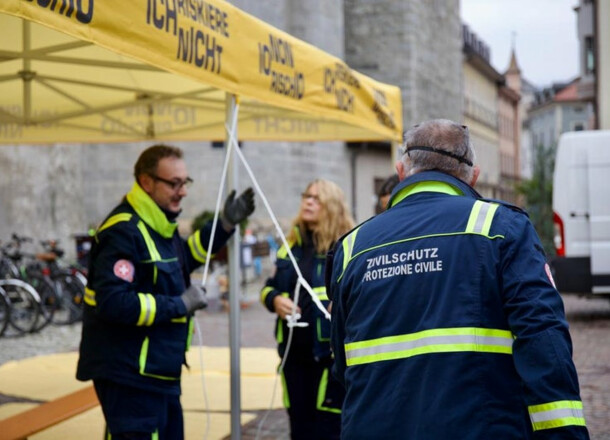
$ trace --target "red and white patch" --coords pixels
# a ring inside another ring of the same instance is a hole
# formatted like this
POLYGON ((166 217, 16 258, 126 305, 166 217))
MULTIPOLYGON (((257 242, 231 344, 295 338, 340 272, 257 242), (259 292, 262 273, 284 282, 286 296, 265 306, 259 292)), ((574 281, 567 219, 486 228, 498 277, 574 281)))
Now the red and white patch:
POLYGON ((551 271, 550 267, 547 262, 545 265, 545 269, 547 276, 549 279, 549 280, 555 289, 556 289, 555 281, 554 280, 551 271))
POLYGON ((119 278, 128 282, 132 282, 134 275, 134 266, 129 260, 121 259, 116 262, 113 269, 115 275, 119 278))

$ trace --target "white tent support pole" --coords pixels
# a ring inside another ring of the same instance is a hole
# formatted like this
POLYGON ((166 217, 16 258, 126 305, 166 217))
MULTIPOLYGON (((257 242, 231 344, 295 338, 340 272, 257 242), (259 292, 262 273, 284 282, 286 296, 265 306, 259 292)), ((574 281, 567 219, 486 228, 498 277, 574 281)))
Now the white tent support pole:
MULTIPOLYGON (((229 276, 229 308, 230 371, 231 433, 231 440, 241 440, 241 406, 240 361, 240 290, 241 286, 240 279, 240 227, 236 224, 236 229, 228 248, 229 276)), ((238 108, 236 95, 226 93, 226 118, 228 127, 225 146, 228 152, 231 143, 237 143, 237 116, 238 108)), ((227 177, 227 192, 238 188, 238 170, 235 153, 230 159, 227 177)))
POLYGON ((29 20, 23 19, 22 21, 23 29, 22 27, 23 49, 23 70, 21 73, 23 81, 23 112, 26 123, 30 121, 31 115, 31 82, 32 78, 31 71, 31 61, 28 55, 28 53, 31 47, 31 25, 29 20))

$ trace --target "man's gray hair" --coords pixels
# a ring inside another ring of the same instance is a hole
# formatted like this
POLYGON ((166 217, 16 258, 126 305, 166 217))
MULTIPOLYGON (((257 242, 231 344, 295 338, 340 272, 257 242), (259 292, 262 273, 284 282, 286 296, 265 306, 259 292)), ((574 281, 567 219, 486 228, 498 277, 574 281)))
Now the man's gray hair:
POLYGON ((474 149, 470 141, 468 128, 450 120, 442 119, 437 119, 424 122, 414 126, 405 132, 401 159, 404 165, 407 176, 426 170, 438 170, 452 175, 470 184, 474 171, 473 167, 476 158, 474 149))

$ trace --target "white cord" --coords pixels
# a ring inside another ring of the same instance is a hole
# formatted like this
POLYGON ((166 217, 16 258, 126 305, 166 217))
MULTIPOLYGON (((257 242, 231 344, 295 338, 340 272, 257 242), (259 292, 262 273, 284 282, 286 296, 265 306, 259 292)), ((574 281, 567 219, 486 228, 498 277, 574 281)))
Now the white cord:
POLYGON ((258 183, 250 167, 239 148, 234 146, 233 150, 234 150, 242 162, 251 179, 269 214, 281 239, 296 272, 299 280, 304 288, 305 288, 318 308, 326 318, 330 320, 330 315, 302 274, 299 267, 275 216, 272 211, 268 201, 258 183))
MULTIPOLYGON (((274 380, 274 382, 271 401, 269 407, 258 425, 255 440, 259 440, 261 435, 263 426, 268 416, 273 409, 277 387, 278 380, 282 373, 290 350, 295 325, 296 326, 307 326, 307 323, 299 323, 295 322, 301 317, 296 311, 299 293, 301 285, 300 279, 298 279, 295 288, 294 295, 295 301, 293 302, 291 315, 287 315, 288 326, 289 330, 286 347, 281 362, 274 380)), ((278 321, 278 325, 282 325, 282 323, 278 321)))

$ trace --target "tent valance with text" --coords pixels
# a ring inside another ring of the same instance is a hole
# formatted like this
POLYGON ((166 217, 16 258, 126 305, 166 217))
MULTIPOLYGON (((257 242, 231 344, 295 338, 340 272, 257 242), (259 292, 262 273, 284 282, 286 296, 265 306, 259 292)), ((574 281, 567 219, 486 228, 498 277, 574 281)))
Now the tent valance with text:
POLYGON ((397 87, 378 82, 350 68, 340 59, 271 26, 221 0, 4 0, 0 4, 0 143, 9 144, 49 142, 109 142, 146 139, 189 140, 220 140, 225 136, 225 93, 236 94, 240 98, 239 137, 244 140, 280 140, 303 141, 328 140, 402 140, 401 92, 397 87))

